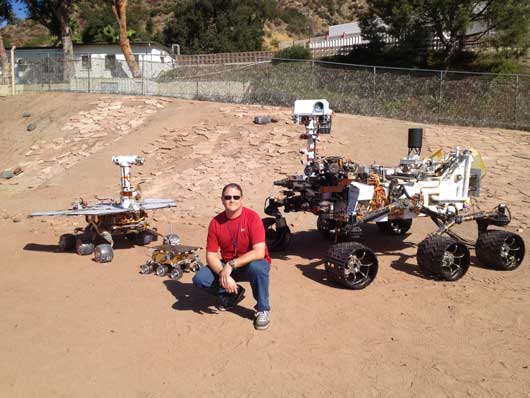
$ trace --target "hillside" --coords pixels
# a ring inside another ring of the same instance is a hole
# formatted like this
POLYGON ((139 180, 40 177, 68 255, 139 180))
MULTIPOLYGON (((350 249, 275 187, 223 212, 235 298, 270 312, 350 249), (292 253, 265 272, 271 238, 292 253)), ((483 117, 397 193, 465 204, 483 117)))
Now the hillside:
MULTIPOLYGON (((310 36, 327 35, 327 26, 342 23, 349 22, 354 19, 354 7, 357 1, 353 0, 342 1, 338 0, 329 0, 321 2, 314 0, 279 0, 277 16, 271 21, 266 24, 265 48, 272 48, 280 41, 303 38, 310 36)), ((57 41, 43 25, 31 20, 23 20, 14 25, 6 27, 3 32, 6 47, 13 45, 20 47, 25 46, 45 46, 54 45, 57 41)), ((143 14, 151 16, 153 23, 153 32, 150 38, 160 40, 160 33, 172 15, 172 7, 175 2, 170 0, 138 0, 136 1, 129 1, 130 7, 141 5, 143 14)), ((84 26, 84 16, 76 10, 80 28, 84 26)))
POLYGON ((34 47, 49 46, 53 45, 57 42, 57 38, 51 35, 46 27, 35 21, 28 19, 27 20, 23 20, 14 25, 9 25, 2 31, 5 47, 9 48, 14 45, 18 47, 34 47))

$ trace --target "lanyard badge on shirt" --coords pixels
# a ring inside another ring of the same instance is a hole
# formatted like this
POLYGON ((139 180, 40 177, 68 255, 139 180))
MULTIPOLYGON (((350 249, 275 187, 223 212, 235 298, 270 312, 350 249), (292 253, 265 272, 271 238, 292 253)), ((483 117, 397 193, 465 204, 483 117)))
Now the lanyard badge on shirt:
POLYGON ((238 243, 240 228, 241 222, 241 218, 243 217, 240 217, 236 232, 235 237, 233 236, 232 232, 229 227, 229 223, 226 223, 227 228, 234 248, 234 258, 237 258, 238 252, 238 243))

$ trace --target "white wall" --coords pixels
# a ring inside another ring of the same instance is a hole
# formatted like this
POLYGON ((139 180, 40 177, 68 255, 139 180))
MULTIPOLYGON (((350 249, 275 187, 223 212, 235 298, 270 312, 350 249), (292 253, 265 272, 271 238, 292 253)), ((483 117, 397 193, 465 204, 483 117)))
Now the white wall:
MULTIPOLYGON (((124 78, 132 76, 120 46, 116 45, 92 45, 74 46, 74 69, 76 78, 124 78), (115 69, 108 69, 105 60, 108 55, 115 56, 115 69), (90 69, 83 65, 82 56, 89 57, 90 61, 90 69)), ((41 79, 45 82, 50 76, 60 74, 62 70, 62 48, 25 49, 21 48, 15 51, 16 72, 17 80, 23 83, 41 79)), ((174 60, 167 51, 153 46, 132 44, 131 46, 144 77, 153 78, 157 76, 163 71, 171 69, 175 66, 174 60)))
POLYGON ((353 22, 330 26, 329 27, 329 32, 328 34, 330 37, 351 34, 360 34, 361 30, 358 23, 359 22, 353 22))

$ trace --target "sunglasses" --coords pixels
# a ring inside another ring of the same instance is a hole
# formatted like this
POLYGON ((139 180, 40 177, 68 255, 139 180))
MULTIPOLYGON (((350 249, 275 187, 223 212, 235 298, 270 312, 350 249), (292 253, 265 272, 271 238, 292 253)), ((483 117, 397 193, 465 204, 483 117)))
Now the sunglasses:
POLYGON ((240 200, 241 196, 239 195, 232 195, 234 196, 228 195, 224 195, 223 198, 226 201, 233 200, 231 199, 238 201, 236 200, 240 200))

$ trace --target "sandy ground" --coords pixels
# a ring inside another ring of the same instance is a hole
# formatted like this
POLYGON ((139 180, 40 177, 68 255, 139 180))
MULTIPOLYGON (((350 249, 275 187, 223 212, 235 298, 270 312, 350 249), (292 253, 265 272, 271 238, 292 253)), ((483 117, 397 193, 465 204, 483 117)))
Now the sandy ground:
MULTIPOLYGON (((193 288, 189 272, 179 281, 139 275, 138 268, 150 254, 146 247, 118 247, 112 264, 97 264, 89 257, 57 252, 57 236, 84 224, 81 218, 26 218, 30 212, 66 208, 77 198, 118 197, 119 169, 109 161, 113 155, 137 154, 146 157, 146 165, 133 169, 133 178, 144 180, 144 196, 175 198, 179 207, 155 212, 152 223, 163 233, 177 232, 185 244, 204 245, 207 222, 220 209, 219 188, 232 180, 244 185, 246 205, 262 213, 264 198, 277 191, 271 182, 288 173, 302 170, 297 150, 306 144, 297 137, 304 128, 290 123, 290 109, 159 99, 76 94, 29 94, 0 99, 0 171, 21 165, 25 172, 9 180, 0 180, 0 270, 0 397, 158 397, 193 396, 482 397, 530 397, 530 268, 527 260, 513 272, 499 272, 477 266, 476 260, 464 278, 454 283, 432 281, 417 273, 416 246, 434 227, 427 219, 416 220, 409 234, 401 238, 381 236, 373 225, 367 226, 364 242, 379 255, 379 275, 373 284, 361 291, 348 291, 326 281, 322 258, 327 246, 316 230, 313 214, 287 214, 294 236, 290 250, 274 257, 271 278, 272 325, 265 333, 252 328, 254 299, 249 295, 233 312, 217 313, 213 298, 193 288), (259 127, 252 123, 254 115, 269 114, 279 118, 279 123, 259 127), (29 122, 37 126, 32 132, 25 131, 29 122)), ((439 146, 463 145, 480 150, 489 169, 476 208, 489 209, 501 201, 509 203, 513 213, 512 231, 518 231, 529 244, 530 134, 516 131, 426 125, 425 153, 439 146)), ((407 128, 420 124, 339 114, 335 116, 332 135, 323 139, 321 149, 328 154, 345 155, 360 163, 396 164, 406 151, 407 128)), ((476 233, 474 224, 462 228, 472 238, 476 233)))

